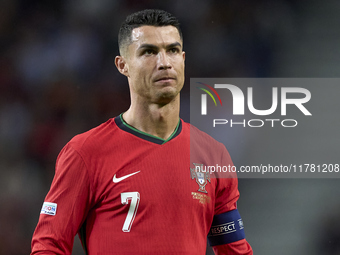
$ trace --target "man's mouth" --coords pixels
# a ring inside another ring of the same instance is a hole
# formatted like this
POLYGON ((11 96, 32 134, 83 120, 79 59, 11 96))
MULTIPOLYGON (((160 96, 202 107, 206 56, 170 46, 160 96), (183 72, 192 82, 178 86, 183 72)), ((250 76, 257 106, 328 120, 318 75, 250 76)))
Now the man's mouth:
POLYGON ((168 82, 174 80, 175 80, 175 78, 166 76, 166 77, 157 78, 156 81, 157 82, 161 81, 162 82, 168 82))

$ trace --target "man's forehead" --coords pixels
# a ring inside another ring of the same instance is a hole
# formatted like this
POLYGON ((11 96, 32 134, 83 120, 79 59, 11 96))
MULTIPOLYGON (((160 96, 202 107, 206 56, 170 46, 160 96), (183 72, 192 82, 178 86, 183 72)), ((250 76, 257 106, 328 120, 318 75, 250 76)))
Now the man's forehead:
POLYGON ((133 29, 132 32, 131 39, 132 43, 158 43, 162 42, 168 43, 172 43, 176 41, 181 43, 181 39, 178 31, 176 27, 169 25, 171 26, 143 26, 133 29))

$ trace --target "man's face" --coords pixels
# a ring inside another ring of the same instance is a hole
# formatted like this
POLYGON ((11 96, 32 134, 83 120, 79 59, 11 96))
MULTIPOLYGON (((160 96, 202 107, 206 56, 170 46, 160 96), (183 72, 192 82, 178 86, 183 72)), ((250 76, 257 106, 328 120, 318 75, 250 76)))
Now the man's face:
POLYGON ((125 74, 128 78, 132 95, 142 98, 148 102, 160 104, 167 104, 178 95, 184 84, 184 66, 185 54, 182 50, 182 42, 178 30, 172 26, 157 27, 153 26, 144 26, 136 28, 132 31, 132 42, 127 48, 124 58, 126 62, 126 72, 125 74))

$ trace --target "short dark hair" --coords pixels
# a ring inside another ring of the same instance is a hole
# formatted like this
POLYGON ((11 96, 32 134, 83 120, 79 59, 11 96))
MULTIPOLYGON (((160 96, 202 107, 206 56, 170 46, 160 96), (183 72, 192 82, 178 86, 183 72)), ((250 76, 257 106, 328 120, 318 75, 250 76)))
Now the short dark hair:
POLYGON ((122 53, 122 49, 127 45, 131 44, 131 38, 132 30, 139 27, 144 26, 155 26, 159 27, 164 26, 168 26, 170 25, 176 27, 179 33, 181 40, 183 41, 182 33, 180 28, 180 24, 177 18, 171 14, 163 10, 153 9, 144 9, 146 10, 139 11, 127 16, 126 20, 121 25, 118 36, 118 42, 120 53, 122 53))

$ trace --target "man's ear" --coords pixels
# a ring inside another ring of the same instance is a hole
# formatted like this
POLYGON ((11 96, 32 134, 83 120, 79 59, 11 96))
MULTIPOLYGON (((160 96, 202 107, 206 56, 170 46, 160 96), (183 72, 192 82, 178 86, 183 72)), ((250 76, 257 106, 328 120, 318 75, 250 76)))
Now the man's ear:
POLYGON ((129 76, 128 73, 128 66, 124 57, 122 56, 116 56, 115 59, 115 64, 119 72, 124 75, 128 77, 129 76))

